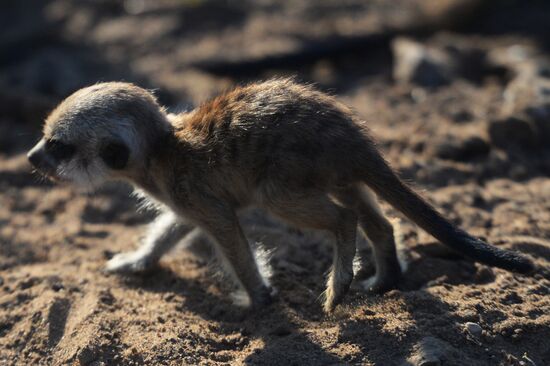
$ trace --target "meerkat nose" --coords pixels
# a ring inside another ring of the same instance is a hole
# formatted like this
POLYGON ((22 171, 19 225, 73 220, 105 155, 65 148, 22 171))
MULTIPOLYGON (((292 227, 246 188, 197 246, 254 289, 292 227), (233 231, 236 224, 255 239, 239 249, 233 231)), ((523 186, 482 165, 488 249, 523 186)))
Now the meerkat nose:
POLYGON ((42 140, 37 144, 27 153, 27 157, 29 161, 35 168, 39 168, 43 167, 44 163, 44 144, 45 146, 44 140, 42 140))

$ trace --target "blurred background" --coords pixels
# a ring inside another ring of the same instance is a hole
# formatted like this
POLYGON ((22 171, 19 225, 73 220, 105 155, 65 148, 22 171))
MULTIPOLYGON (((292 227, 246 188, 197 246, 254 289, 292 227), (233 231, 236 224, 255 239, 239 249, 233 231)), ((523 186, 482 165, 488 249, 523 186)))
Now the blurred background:
MULTIPOLYGON (((0 153, 25 150, 38 135, 38 128, 47 112, 62 99, 79 88, 99 81, 126 80, 157 90, 160 101, 174 110, 188 109, 235 84, 281 75, 295 75, 301 81, 315 83, 319 88, 342 97, 372 123, 374 128, 399 125, 400 129, 381 132, 381 139, 399 152, 409 148, 413 154, 433 149, 436 157, 453 160, 466 160, 489 153, 492 144, 500 148, 542 146, 548 139, 548 127, 538 119, 548 119, 549 72, 546 53, 550 42, 550 6, 547 1, 424 0, 388 1, 381 0, 359 1, 234 1, 224 0, 26 1, 5 0, 0 7, 0 153), (446 131, 434 141, 430 135, 440 128, 446 131), (406 141, 393 141, 392 133, 406 137, 406 141), (14 138, 19 133, 33 135, 32 139, 14 138), (429 121, 434 115, 441 120, 432 126, 429 121), (452 134, 455 128, 460 136, 457 141, 452 134), (431 138, 430 146, 425 146, 425 137, 431 138)), ((515 173, 530 175, 530 167, 526 168, 515 173)))
POLYGON ((550 328, 547 272, 534 282, 523 283, 510 275, 498 277, 489 269, 426 254, 433 240, 407 222, 402 223, 402 239, 412 253, 411 273, 395 296, 372 300, 360 294, 350 294, 350 301, 380 310, 380 318, 363 310, 347 310, 355 325, 320 318, 317 298, 323 287, 320 280, 330 261, 330 246, 320 237, 297 231, 254 212, 245 218, 248 237, 281 247, 272 258, 281 301, 272 312, 241 323, 227 316, 226 303, 200 261, 187 254, 165 264, 164 270, 147 280, 117 281, 99 274, 104 262, 115 253, 134 248, 139 238, 137 228, 150 220, 153 214, 138 212, 127 188, 109 185, 90 197, 69 186, 55 186, 33 175, 24 154, 40 138, 42 121, 57 103, 79 88, 101 81, 125 80, 154 90, 160 101, 172 111, 184 111, 235 85, 276 76, 293 76, 337 96, 367 120, 384 153, 405 178, 413 181, 445 214, 477 236, 531 254, 547 266, 550 254, 550 1, 544 0, 121 0, 1 0, 0 9, 0 364, 77 362, 82 364, 207 363, 279 364, 299 360, 299 364, 393 364, 418 358, 433 341, 422 338, 425 334, 437 335, 436 348, 443 349, 447 360, 473 364, 550 364, 549 348, 542 343, 550 337, 550 328), (485 328, 484 342, 464 339, 462 322, 480 322, 485 328), (436 288, 437 297, 427 296, 426 288, 436 288), (386 325, 388 307, 395 317, 386 325), (477 288, 492 289, 481 296, 477 288))

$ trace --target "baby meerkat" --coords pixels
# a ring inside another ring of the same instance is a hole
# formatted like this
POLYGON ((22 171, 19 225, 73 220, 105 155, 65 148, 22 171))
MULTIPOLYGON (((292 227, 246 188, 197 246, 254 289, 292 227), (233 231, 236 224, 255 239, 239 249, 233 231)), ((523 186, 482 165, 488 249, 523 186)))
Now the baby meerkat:
POLYGON ((149 269, 186 234, 198 227, 209 235, 232 277, 247 292, 251 306, 262 306, 271 300, 270 285, 259 269, 253 252, 239 223, 236 212, 247 205, 261 206, 295 226, 326 230, 334 236, 334 255, 325 295, 324 310, 330 313, 342 300, 352 283, 357 225, 372 243, 377 275, 364 283, 366 291, 383 292, 395 286, 401 273, 397 258, 392 226, 379 207, 372 192, 385 200, 437 239, 475 261, 522 273, 530 272, 534 265, 525 257, 497 248, 471 236, 445 219, 429 204, 400 180, 378 151, 365 123, 336 99, 309 86, 297 84, 290 79, 276 79, 237 88, 206 102, 191 112, 174 115, 167 114, 150 92, 131 84, 118 82, 102 83, 81 89, 62 102, 46 119, 43 138, 28 154, 29 161, 42 173, 54 179, 71 181, 83 186, 94 187, 109 179, 129 181, 163 208, 163 212, 152 225, 143 245, 136 252, 118 254, 107 263, 107 270, 114 272, 137 272, 149 269))

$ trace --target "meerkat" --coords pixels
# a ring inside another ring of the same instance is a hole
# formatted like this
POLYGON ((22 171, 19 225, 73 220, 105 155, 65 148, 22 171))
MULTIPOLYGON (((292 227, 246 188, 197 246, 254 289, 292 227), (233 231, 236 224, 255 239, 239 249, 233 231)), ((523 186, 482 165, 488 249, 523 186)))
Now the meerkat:
POLYGON ((534 269, 532 262, 521 255, 497 248, 473 237, 447 220, 400 179, 378 150, 365 122, 341 102, 309 85, 301 85, 290 79, 273 79, 236 88, 204 103, 192 111, 174 115, 168 114, 151 93, 132 84, 119 82, 100 83, 77 91, 62 102, 46 119, 42 139, 28 154, 31 164, 48 177, 93 188, 108 180, 125 180, 141 190, 162 208, 162 212, 152 225, 141 247, 134 252, 117 254, 105 266, 109 272, 126 273, 146 271, 156 264, 163 255, 196 227, 208 234, 231 275, 248 296, 248 305, 256 308, 271 302, 272 290, 267 278, 261 274, 254 254, 239 223, 237 211, 250 205, 260 206, 293 225, 327 231, 334 239, 334 253, 325 293, 324 310, 329 313, 341 302, 354 278, 353 265, 356 252, 356 233, 358 226, 372 245, 376 275, 363 283, 366 291, 378 293, 391 289, 397 284, 402 271, 397 259, 392 225, 379 208, 376 196, 386 201, 438 240, 475 261, 526 274, 534 269))

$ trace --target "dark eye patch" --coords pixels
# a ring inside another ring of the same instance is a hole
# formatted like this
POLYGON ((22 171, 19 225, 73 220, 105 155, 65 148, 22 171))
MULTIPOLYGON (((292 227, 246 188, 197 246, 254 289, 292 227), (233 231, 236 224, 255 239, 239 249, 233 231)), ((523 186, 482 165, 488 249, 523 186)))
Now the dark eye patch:
POLYGON ((64 143, 58 140, 48 140, 45 147, 46 151, 55 159, 59 161, 66 160, 70 159, 76 152, 76 147, 73 145, 64 143))
POLYGON ((100 156, 108 167, 112 169, 119 170, 123 169, 126 165, 128 161, 129 157, 129 151, 128 147, 124 144, 120 142, 110 142, 103 147, 100 152, 100 156))

